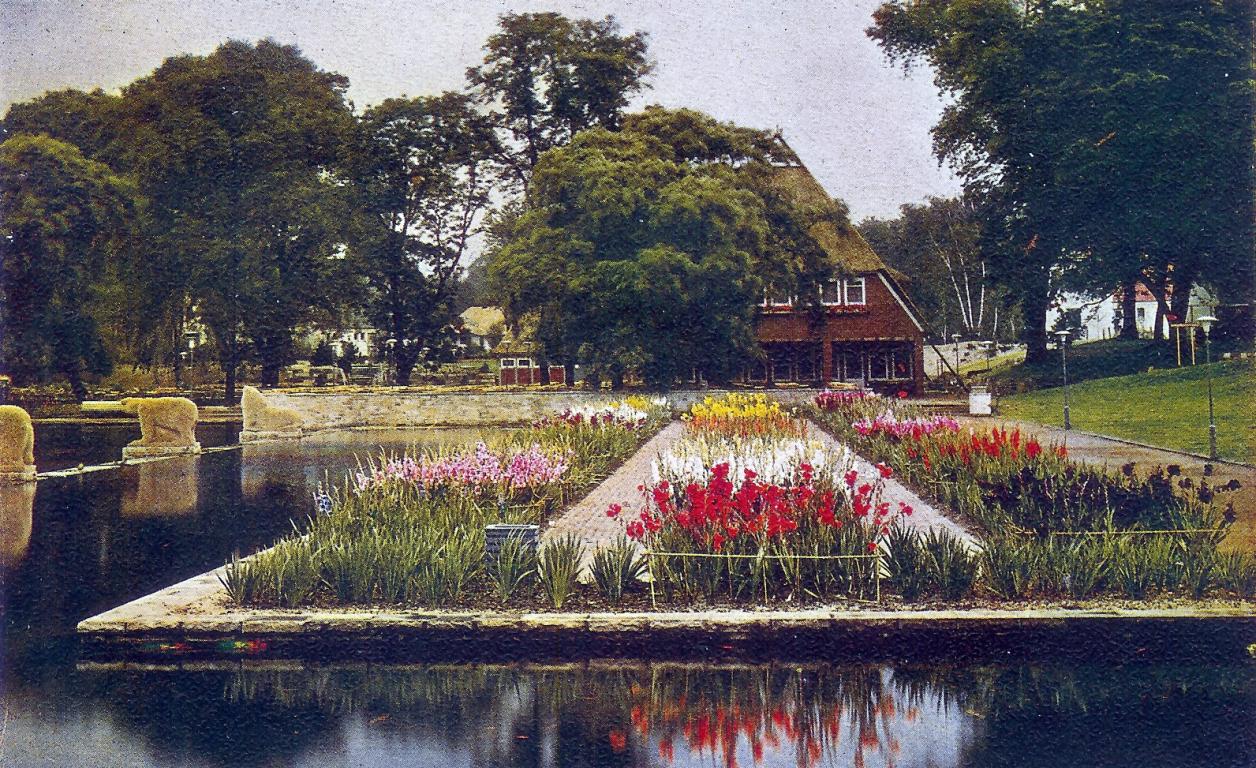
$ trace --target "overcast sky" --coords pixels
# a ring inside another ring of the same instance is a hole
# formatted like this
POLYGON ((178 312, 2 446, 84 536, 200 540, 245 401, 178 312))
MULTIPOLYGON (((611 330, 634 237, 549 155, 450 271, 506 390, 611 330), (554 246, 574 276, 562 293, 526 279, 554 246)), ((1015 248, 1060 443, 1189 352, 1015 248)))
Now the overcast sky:
POLYGON ((931 156, 929 132, 942 106, 926 69, 905 74, 888 63, 864 31, 879 0, 721 2, 717 0, 551 0, 547 2, 470 0, 131 0, 0 0, 0 104, 2 108, 54 88, 115 89, 154 70, 166 56, 181 53, 207 54, 227 38, 254 40, 266 37, 297 45, 321 67, 350 77, 350 96, 359 109, 393 95, 422 95, 463 87, 466 68, 480 62, 482 42, 493 32, 497 15, 509 11, 558 10, 572 17, 615 15, 625 30, 648 32, 650 57, 657 63, 652 85, 636 106, 648 103, 697 108, 722 119, 758 128, 778 128, 830 193, 848 202, 854 219, 895 215, 900 204, 957 192, 957 180, 931 156))

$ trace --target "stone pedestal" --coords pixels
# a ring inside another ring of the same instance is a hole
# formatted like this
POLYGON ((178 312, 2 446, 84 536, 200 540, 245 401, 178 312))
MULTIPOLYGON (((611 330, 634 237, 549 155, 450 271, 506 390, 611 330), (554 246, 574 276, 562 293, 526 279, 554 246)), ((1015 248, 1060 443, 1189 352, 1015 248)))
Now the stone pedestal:
POLYGON ((33 507, 37 485, 31 481, 19 484, 0 485, 0 566, 9 567, 17 565, 24 558, 29 547, 33 523, 33 507))
POLYGON ((123 448, 123 459, 128 460, 177 456, 188 456, 201 454, 202 450, 200 443, 195 441, 188 445, 163 445, 157 444, 151 445, 129 444, 123 448))
POLYGON ((303 430, 297 428, 296 430, 274 431, 242 431, 239 436, 239 443, 251 443, 299 439, 303 437, 303 430))
POLYGON ((8 469, 0 471, 0 485, 10 485, 28 483, 34 483, 37 479, 37 470, 35 465, 25 465, 20 469, 8 469))

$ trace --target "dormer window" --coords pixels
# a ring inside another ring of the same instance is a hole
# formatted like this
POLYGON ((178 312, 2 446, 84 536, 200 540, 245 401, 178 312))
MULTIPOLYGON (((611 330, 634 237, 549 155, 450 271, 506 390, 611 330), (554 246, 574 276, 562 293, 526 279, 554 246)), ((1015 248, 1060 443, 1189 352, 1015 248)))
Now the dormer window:
POLYGON ((845 303, 848 305, 864 305, 866 302, 866 291, 865 278, 862 277, 845 280, 845 303))

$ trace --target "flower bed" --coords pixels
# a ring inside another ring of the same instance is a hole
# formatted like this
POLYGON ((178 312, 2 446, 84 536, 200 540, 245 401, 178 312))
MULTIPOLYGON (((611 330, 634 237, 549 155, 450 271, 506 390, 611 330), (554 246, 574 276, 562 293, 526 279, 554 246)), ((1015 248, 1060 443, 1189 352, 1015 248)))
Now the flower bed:
POLYGON ((506 549, 518 556, 504 576, 498 562, 485 562, 485 526, 492 523, 539 523, 601 480, 665 423, 670 415, 664 403, 644 401, 634 404, 616 402, 578 418, 561 414, 529 428, 512 431, 492 446, 482 441, 470 449, 378 457, 337 488, 319 492, 317 514, 304 532, 296 532, 250 559, 232 558, 223 581, 232 600, 240 605, 265 606, 396 604, 451 605, 496 591, 509 595, 538 576, 551 587, 556 571, 528 556, 515 540, 506 549))
MULTIPOLYGON (((1130 464, 1117 473, 1072 462, 1063 446, 1045 445, 1015 429, 964 429, 950 417, 925 414, 909 404, 876 397, 835 398, 823 393, 815 399, 814 418, 861 454, 891 466, 907 484, 979 525, 987 534, 979 565, 981 584, 994 594, 1008 599, 1028 596, 1081 598, 1108 592, 1138 599, 1157 593, 1185 592, 1197 598, 1215 590, 1249 597, 1256 588, 1256 562, 1248 555, 1219 553, 1216 549, 1233 514, 1219 510, 1218 494, 1237 488, 1237 483, 1219 489, 1181 476, 1179 468, 1169 467, 1138 475, 1130 464)), ((900 591, 912 597, 922 591, 906 581, 929 545, 904 535, 892 543, 891 569, 900 591)))
POLYGON ((888 534, 893 517, 912 512, 881 501, 881 490, 890 470, 864 481, 852 469, 850 452, 828 450, 822 442, 806 439, 807 425, 761 395, 733 395, 695 405, 686 421, 686 434, 654 462, 652 482, 641 487, 644 504, 636 515, 624 515, 621 505, 614 505, 607 514, 624 519, 626 534, 644 546, 655 591, 670 600, 735 601, 828 599, 832 597, 871 598, 878 594, 880 538, 888 534))

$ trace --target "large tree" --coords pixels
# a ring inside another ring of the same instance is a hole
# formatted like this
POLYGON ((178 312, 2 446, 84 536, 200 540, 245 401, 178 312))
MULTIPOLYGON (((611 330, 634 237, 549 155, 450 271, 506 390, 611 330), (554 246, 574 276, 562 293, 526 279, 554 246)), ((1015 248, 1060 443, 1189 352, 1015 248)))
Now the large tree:
POLYGON ((96 299, 95 288, 110 268, 136 202, 134 188, 104 165, 85 158, 76 147, 49 137, 15 134, 0 144, 0 259, 3 271, 0 311, 0 367, 22 382, 41 381, 54 374, 65 377, 78 400, 86 398, 84 375, 108 373, 109 365, 91 309, 96 299))
POLYGON ((400 383, 406 383, 424 348, 436 345, 442 330, 452 326, 458 274, 472 238, 476 235, 491 192, 490 164, 498 147, 491 123, 461 94, 449 93, 435 97, 387 100, 363 114, 350 160, 362 217, 352 245, 369 283, 369 319, 393 340, 391 353, 400 383))
POLYGON ((501 141, 499 157, 509 180, 525 189, 542 154, 571 140, 579 131, 594 127, 616 129, 630 98, 646 86, 645 79, 653 67, 646 57, 646 37, 643 33, 621 34, 615 18, 572 20, 556 12, 504 14, 499 19, 499 31, 487 39, 483 64, 468 70, 467 77, 477 100, 491 110, 501 141))
POLYGON ((1252 141, 1249 0, 1149 4, 1127 0, 924 0, 883 4, 869 32, 894 60, 929 62, 938 85, 951 99, 934 131, 935 153, 957 170, 983 222, 983 251, 990 256, 991 270, 1021 305, 1030 359, 1046 355, 1045 311, 1053 291, 1063 286, 1101 292, 1123 285, 1129 298, 1134 281, 1142 280, 1162 295, 1171 275, 1181 302, 1209 264, 1250 298, 1251 272, 1250 162, 1252 141))
POLYGON ((986 259, 980 248, 980 224, 972 205, 962 199, 930 197, 925 204, 904 204, 895 219, 868 218, 859 224, 859 230, 872 247, 891 266, 910 276, 908 288, 916 305, 926 317, 933 331, 946 337, 955 332, 970 337, 993 337, 1009 327, 1008 313, 1000 300, 1001 290, 990 278, 986 259))
POLYGON ((347 260, 341 257, 347 196, 335 173, 342 146, 352 131, 352 117, 345 98, 346 78, 320 70, 295 48, 264 40, 255 45, 232 40, 207 56, 180 56, 167 59, 154 73, 124 88, 120 134, 126 142, 123 162, 134 172, 153 204, 148 240, 154 279, 163 275, 175 282, 167 292, 185 296, 212 331, 226 376, 226 398, 234 400, 238 367, 250 349, 260 358, 263 384, 274 385, 292 353, 296 326, 326 313, 343 294, 347 260))
POLYGON ((490 273, 507 300, 508 315, 537 315, 537 338, 547 355, 568 365, 578 358, 617 384, 628 370, 637 370, 651 385, 666 386, 696 368, 713 381, 727 381, 755 354, 754 315, 766 282, 787 290, 830 274, 832 266, 820 263, 821 252, 806 236, 810 216, 843 216, 838 208, 805 212, 790 206, 776 188, 773 169, 767 163, 769 150, 793 156, 769 135, 722 124, 695 112, 654 109, 628 119, 619 133, 595 129, 578 134, 570 145, 547 152, 537 165, 524 210, 491 260, 490 273))

